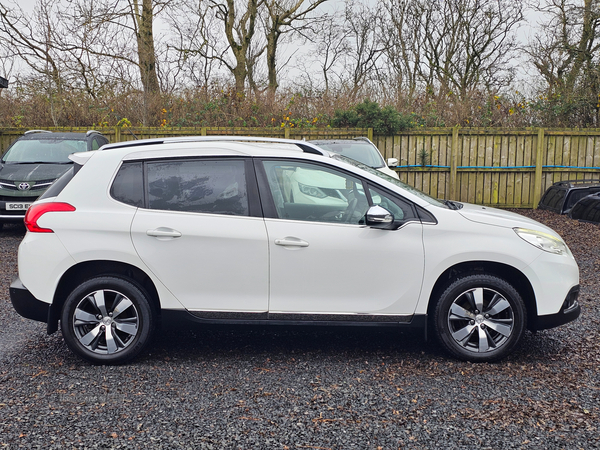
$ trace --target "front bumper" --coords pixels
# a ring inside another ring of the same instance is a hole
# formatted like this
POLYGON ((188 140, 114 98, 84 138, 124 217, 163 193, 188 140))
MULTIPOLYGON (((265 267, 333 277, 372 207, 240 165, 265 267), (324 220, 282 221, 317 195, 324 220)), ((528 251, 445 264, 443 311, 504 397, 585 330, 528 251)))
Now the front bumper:
POLYGON ((46 323, 48 323, 50 308, 50 304, 41 301, 35 298, 23 285, 20 279, 17 277, 12 283, 9 290, 12 304, 17 313, 26 318, 46 323))
POLYGON ((576 320, 579 316, 581 312, 581 308, 577 300, 580 288, 578 284, 570 290, 565 299, 558 313, 554 314, 538 316, 535 319, 532 325, 533 331, 537 331, 557 327, 566 323, 576 320))

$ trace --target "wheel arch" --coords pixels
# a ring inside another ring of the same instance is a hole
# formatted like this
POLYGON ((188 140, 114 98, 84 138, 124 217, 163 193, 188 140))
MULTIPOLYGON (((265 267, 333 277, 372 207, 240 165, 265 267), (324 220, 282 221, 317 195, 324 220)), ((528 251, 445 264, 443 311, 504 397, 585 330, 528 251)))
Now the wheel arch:
POLYGON ((157 289, 150 277, 144 272, 135 266, 118 261, 100 260, 98 261, 86 261, 73 266, 66 271, 62 276, 56 289, 50 309, 48 320, 48 334, 55 332, 58 328, 58 323, 64 303, 69 294, 84 280, 101 276, 113 276, 124 279, 134 283, 139 288, 148 296, 152 310, 159 321, 161 312, 160 301, 157 289))
POLYGON ((457 264, 445 270, 438 278, 431 292, 429 299, 427 313, 431 319, 436 306, 442 293, 454 280, 463 275, 479 273, 493 275, 503 279, 514 287, 520 294, 525 304, 527 312, 527 329, 533 329, 533 325, 537 316, 537 309, 535 295, 532 285, 526 276, 519 270, 509 265, 497 262, 481 261, 471 261, 457 264))

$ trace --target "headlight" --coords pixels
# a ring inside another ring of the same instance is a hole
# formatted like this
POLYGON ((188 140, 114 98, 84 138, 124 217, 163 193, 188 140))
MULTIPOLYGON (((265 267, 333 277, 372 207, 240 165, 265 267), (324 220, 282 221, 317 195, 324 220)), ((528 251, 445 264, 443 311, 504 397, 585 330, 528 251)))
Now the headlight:
POLYGON ((320 188, 312 186, 301 184, 303 183, 298 183, 299 190, 304 194, 310 196, 322 199, 323 198, 327 197, 327 193, 326 195, 320 188))
POLYGON ((562 240, 544 232, 521 228, 514 228, 514 230, 518 236, 527 242, 544 251, 561 255, 571 255, 570 251, 567 246, 562 240))

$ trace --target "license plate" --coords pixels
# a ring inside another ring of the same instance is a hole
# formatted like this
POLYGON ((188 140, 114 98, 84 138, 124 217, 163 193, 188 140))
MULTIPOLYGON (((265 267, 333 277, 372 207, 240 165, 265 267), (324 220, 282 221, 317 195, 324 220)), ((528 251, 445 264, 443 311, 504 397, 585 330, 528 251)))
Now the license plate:
POLYGON ((10 210, 13 211, 17 210, 26 211, 32 203, 8 203, 7 201, 6 206, 6 210, 10 210))

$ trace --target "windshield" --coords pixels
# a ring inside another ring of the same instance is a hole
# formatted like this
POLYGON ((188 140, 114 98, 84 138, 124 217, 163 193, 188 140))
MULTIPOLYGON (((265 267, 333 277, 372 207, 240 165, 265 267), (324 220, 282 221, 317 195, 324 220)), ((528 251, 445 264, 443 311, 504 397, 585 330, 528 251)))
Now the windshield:
POLYGON ((385 161, 375 146, 367 142, 361 141, 349 141, 345 142, 321 143, 315 144, 324 149, 354 160, 373 168, 378 168, 385 167, 385 161))
POLYGON ((433 205, 448 209, 449 207, 447 204, 426 194, 419 190, 405 183, 378 170, 376 170, 368 166, 350 158, 345 157, 341 155, 334 155, 332 158, 343 161, 352 165, 360 168, 398 186, 416 196, 428 202, 433 205))
POLYGON ((34 140, 22 140, 15 142, 11 148, 6 152, 2 158, 2 163, 12 163, 16 164, 23 163, 71 163, 67 156, 76 152, 83 152, 87 150, 87 144, 85 140, 75 140, 38 139, 34 140))

